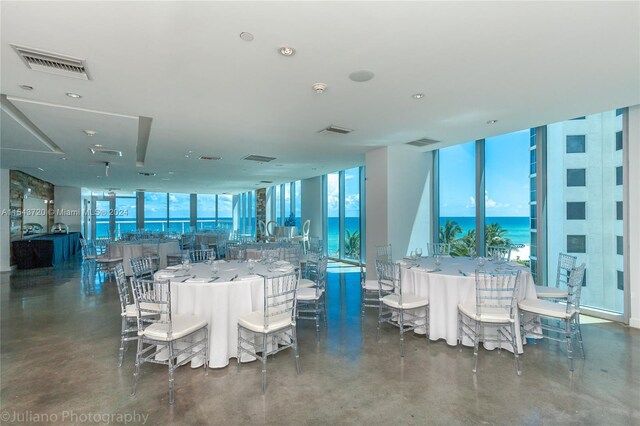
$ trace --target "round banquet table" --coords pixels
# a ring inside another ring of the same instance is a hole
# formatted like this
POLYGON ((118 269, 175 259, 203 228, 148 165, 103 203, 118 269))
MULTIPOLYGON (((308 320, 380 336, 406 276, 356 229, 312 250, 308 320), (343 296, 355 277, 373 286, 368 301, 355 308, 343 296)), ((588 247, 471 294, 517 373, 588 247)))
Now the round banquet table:
MULTIPOLYGON (((401 282, 403 292, 424 296, 429 299, 429 340, 445 339, 448 345, 458 345, 458 304, 465 303, 476 303, 475 274, 477 263, 475 259, 456 257, 442 257, 440 271, 435 271, 435 262, 433 258, 424 258, 418 259, 417 266, 412 266, 412 261, 401 261, 401 282)), ((521 270, 520 281, 516 293, 517 300, 530 299, 536 299, 535 286, 529 269, 516 263, 495 264, 487 259, 484 269, 488 272, 492 272, 499 268, 506 270, 521 270)), ((516 313, 516 338, 518 353, 522 353, 522 340, 520 335, 519 316, 516 313)), ((501 342, 501 348, 514 352, 510 342, 501 342)), ((483 343, 484 347, 489 350, 495 349, 499 345, 492 343, 483 343)), ((470 339, 464 336, 462 344, 468 346, 473 345, 470 339)), ((490 334, 490 329, 485 331, 490 334)))
MULTIPOLYGON (((209 368, 221 368, 229 365, 229 358, 237 358, 237 324, 240 317, 251 312, 264 310, 264 279, 262 275, 278 275, 292 270, 292 266, 285 262, 279 262, 271 266, 255 262, 255 269, 250 274, 247 262, 216 260, 219 266, 218 279, 210 282, 213 276, 210 265, 203 263, 193 264, 189 272, 177 268, 158 271, 154 276, 158 279, 168 279, 171 283, 171 298, 172 314, 201 316, 207 319, 209 324, 209 368)), ((191 362, 192 369, 203 365, 203 357, 195 357, 191 362)), ((256 359, 243 354, 242 363, 256 359)))
POLYGON ((144 256, 155 255, 159 256, 159 268, 165 268, 167 265, 167 254, 176 253, 180 253, 180 248, 177 240, 170 241, 157 243, 157 242, 142 243, 130 242, 117 242, 109 244, 109 253, 110 257, 123 257, 123 266, 127 277, 133 275, 129 260, 133 258, 144 256))

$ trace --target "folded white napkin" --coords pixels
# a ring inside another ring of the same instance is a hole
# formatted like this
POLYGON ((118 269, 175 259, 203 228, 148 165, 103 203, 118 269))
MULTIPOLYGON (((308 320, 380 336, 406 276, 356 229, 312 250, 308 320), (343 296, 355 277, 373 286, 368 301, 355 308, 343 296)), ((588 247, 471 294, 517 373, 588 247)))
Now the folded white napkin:
POLYGON ((213 278, 211 277, 197 277, 193 278, 193 277, 185 281, 188 283, 204 283, 208 282, 213 278))
POLYGON ((241 281, 254 279, 258 278, 262 278, 260 276, 253 274, 249 275, 240 276, 233 281, 241 281))
POLYGON ((174 271, 182 269, 182 265, 171 265, 173 266, 168 266, 164 269, 169 270, 170 270, 174 271))

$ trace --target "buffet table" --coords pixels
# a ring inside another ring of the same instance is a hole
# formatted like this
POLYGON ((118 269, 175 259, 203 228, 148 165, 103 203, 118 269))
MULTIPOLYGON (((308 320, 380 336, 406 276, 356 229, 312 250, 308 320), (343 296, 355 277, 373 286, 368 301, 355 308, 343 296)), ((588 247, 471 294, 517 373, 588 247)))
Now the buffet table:
MULTIPOLYGON (((268 266, 256 262, 254 271, 249 273, 248 262, 216 260, 219 267, 218 278, 211 282, 213 278, 210 265, 203 263, 194 263, 188 272, 178 268, 158 271, 155 275, 157 279, 168 279, 171 283, 172 314, 195 315, 205 317, 209 323, 209 367, 220 368, 227 366, 230 358, 237 358, 237 329, 238 319, 243 315, 263 309, 264 281, 262 275, 278 275, 292 270, 291 265, 283 262, 268 266)), ((190 364, 194 368, 203 365, 203 357, 195 357, 190 364)), ((244 355, 242 361, 250 361, 255 359, 244 355)))
POLYGON ((28 269, 33 268, 57 266, 70 259, 81 251, 80 239, 82 235, 78 232, 45 234, 12 242, 13 255, 18 269, 28 269))
MULTIPOLYGON (((435 262, 433 258, 422 258, 418 260, 418 266, 411 266, 410 262, 401 262, 401 279, 403 292, 411 293, 427 297, 429 301, 429 336, 430 340, 445 339, 448 345, 458 345, 458 303, 476 303, 475 286, 475 270, 477 266, 476 260, 459 257, 442 257, 441 271, 435 271, 435 262)), ((509 270, 521 270, 520 281, 516 296, 517 300, 537 298, 533 280, 528 268, 515 263, 503 264, 496 264, 488 260, 483 268, 488 272, 494 271, 498 268, 509 270)), ((516 340, 518 344, 518 353, 522 353, 522 341, 520 337, 519 316, 516 314, 516 340)), ((508 342, 503 342, 501 346, 505 350, 513 351, 512 345, 508 342)), ((468 346, 472 346, 471 340, 464 338, 462 344, 468 346)), ((485 348, 490 350, 496 348, 496 345, 485 343, 485 348)))

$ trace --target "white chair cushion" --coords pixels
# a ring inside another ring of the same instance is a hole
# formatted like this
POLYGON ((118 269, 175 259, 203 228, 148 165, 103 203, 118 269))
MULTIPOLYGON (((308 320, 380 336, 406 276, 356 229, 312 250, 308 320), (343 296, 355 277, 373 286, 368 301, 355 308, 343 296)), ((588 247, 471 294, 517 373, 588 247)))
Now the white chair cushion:
POLYGON ((316 289, 314 288, 299 288, 296 294, 296 299, 299 300, 306 301, 319 299, 322 294, 323 294, 324 290, 319 290, 316 296, 316 289))
POLYGON ((525 299, 517 304, 521 311, 528 311, 526 312, 557 318, 568 318, 572 316, 576 313, 575 309, 571 309, 567 314, 566 305, 545 300, 525 299))
POLYGON ((557 299, 562 298, 567 298, 568 295, 567 291, 556 287, 539 286, 535 286, 537 297, 540 298, 553 298, 557 299))
POLYGON ((165 341, 178 339, 186 336, 208 325, 208 323, 206 319, 202 317, 185 315, 174 315, 172 318, 172 334, 169 339, 168 333, 168 323, 155 323, 150 325, 143 331, 143 335, 151 339, 165 341))
MULTIPOLYGON (((136 317, 137 313, 136 304, 130 304, 126 306, 126 317, 136 317)), ((158 304, 150 303, 142 303, 142 309, 149 309, 159 311, 160 309, 158 304)), ((153 316, 157 313, 149 312, 143 312, 142 316, 153 316)))
POLYGON ((476 303, 466 303, 464 304, 459 304, 458 307, 459 311, 468 317, 476 321, 495 323, 508 323, 514 321, 509 317, 509 313, 505 309, 497 308, 484 308, 482 314, 478 317, 477 312, 476 303))
POLYGON ((264 312, 260 311, 255 311, 240 318, 238 322, 242 327, 258 333, 263 333, 276 331, 280 329, 283 329, 292 325, 292 317, 290 313, 285 313, 273 316, 269 318, 269 324, 268 328, 265 328, 264 321, 264 312))
POLYGON ((309 279, 304 278, 299 280, 298 287, 299 289, 306 288, 311 288, 315 286, 316 285, 315 282, 309 279))
POLYGON ((420 296, 409 294, 402 294, 402 305, 399 304, 400 300, 400 295, 392 294, 384 297, 382 299, 383 304, 398 309, 413 309, 423 307, 428 305, 429 303, 428 299, 420 296))
MULTIPOLYGON (((377 280, 366 280, 363 287, 367 291, 378 291, 378 287, 379 285, 377 280)), ((393 287, 389 285, 385 284, 382 285, 382 290, 385 291, 392 291, 393 287)))

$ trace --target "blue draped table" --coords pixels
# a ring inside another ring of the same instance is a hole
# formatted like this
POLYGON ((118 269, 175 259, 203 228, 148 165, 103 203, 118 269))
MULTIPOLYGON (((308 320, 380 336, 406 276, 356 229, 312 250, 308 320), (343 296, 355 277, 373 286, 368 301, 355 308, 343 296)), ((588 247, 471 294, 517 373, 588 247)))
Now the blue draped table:
POLYGON ((82 235, 78 232, 72 232, 67 234, 46 234, 30 238, 12 242, 13 255, 17 265, 18 269, 28 269, 32 268, 56 266, 70 259, 81 251, 80 239, 82 235))

